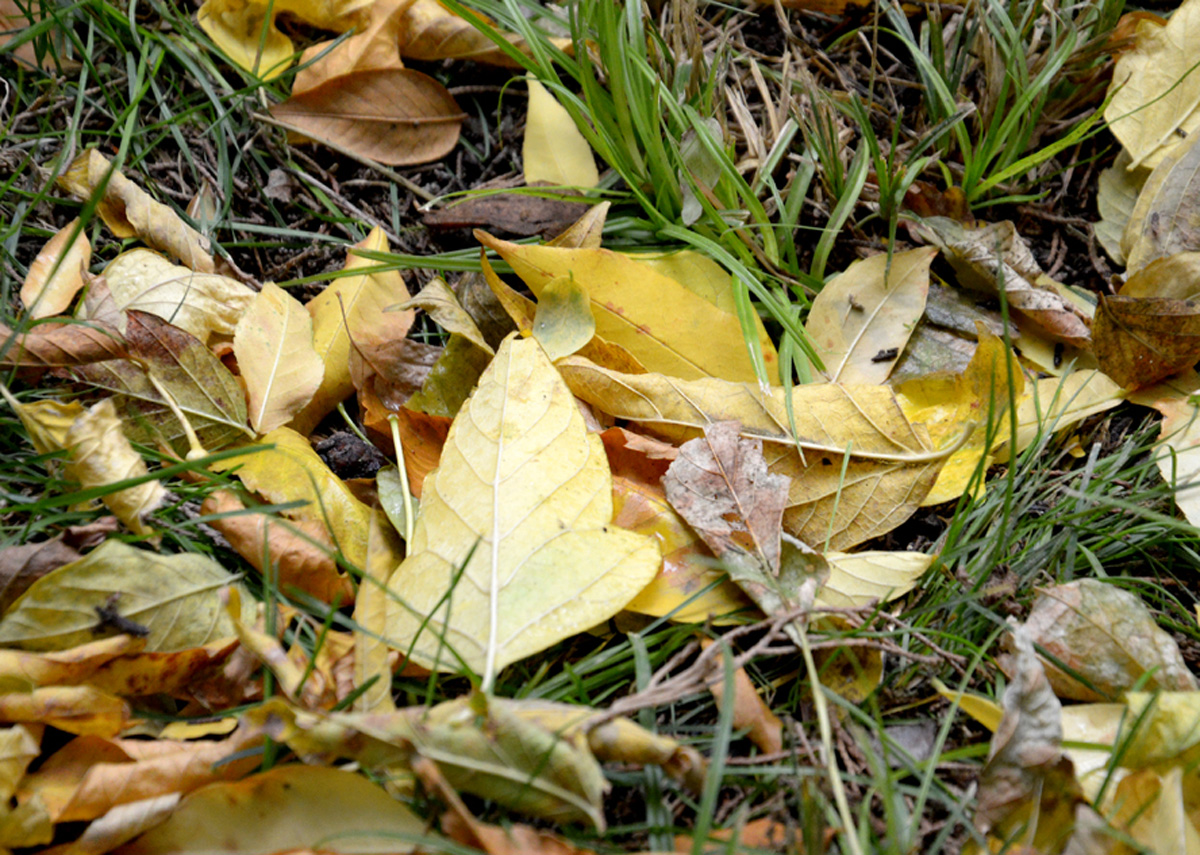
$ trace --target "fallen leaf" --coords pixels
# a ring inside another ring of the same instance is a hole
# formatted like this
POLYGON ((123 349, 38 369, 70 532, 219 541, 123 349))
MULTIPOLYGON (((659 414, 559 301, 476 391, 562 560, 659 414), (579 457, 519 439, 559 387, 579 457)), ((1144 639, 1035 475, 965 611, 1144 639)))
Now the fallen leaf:
MULTIPOLYGON (((549 281, 570 275, 589 293, 596 324, 596 336, 626 348, 646 369, 685 379, 713 376, 735 381, 757 382, 737 315, 722 310, 666 276, 632 258, 604 249, 568 249, 549 246, 528 246, 501 241, 480 231, 475 234, 480 242, 501 255, 538 296, 549 281), (661 312, 664 305, 672 306, 669 318, 661 312)), ((762 334, 760 344, 769 370, 777 358, 769 338, 762 334)))
POLYGON ((255 292, 241 282, 213 273, 197 273, 186 267, 173 264, 158 253, 143 249, 134 249, 120 255, 108 264, 105 270, 105 280, 117 307, 122 310, 137 310, 153 314, 205 342, 215 333, 229 335, 234 333, 237 323, 255 300, 255 292))
POLYGON ((31 318, 40 319, 60 314, 66 310, 84 283, 82 273, 87 272, 92 250, 80 220, 76 218, 63 227, 49 240, 30 265, 20 292, 20 297, 31 318))
MULTIPOLYGON (((421 497, 425 477, 438 466, 442 450, 452 421, 446 417, 432 416, 400 407, 394 414, 403 449, 410 489, 415 497, 421 497)), ((374 430, 386 432, 387 442, 391 441, 389 422, 384 421, 374 430)))
MULTIPOLYGON (((1088 417, 1115 407, 1125 398, 1125 393, 1113 380, 1097 370, 1073 371, 1061 377, 1048 377, 1035 382, 1018 404, 1016 419, 1016 448, 1017 454, 1029 447, 1047 432, 1056 433, 1067 429, 1088 417)), ((1006 463, 1012 458, 1009 438, 1005 437, 1005 444, 995 451, 996 462, 1006 463)))
POLYGON ((1154 446, 1155 462, 1164 480, 1173 489, 1175 501, 1187 520, 1194 525, 1200 525, 1200 419, 1198 415, 1196 393, 1200 391, 1200 376, 1193 370, 1137 392, 1128 399, 1134 403, 1156 409, 1163 417, 1158 438, 1154 446))
POLYGON ((313 521, 324 526, 332 542, 351 566, 364 568, 367 554, 367 540, 372 510, 353 495, 342 480, 333 474, 312 448, 307 439, 292 429, 284 427, 265 435, 258 444, 263 450, 241 457, 229 458, 213 465, 219 472, 234 469, 247 488, 263 497, 271 504, 303 503, 284 513, 292 519, 313 521))
POLYGON ((919 580, 930 567, 937 556, 907 551, 868 551, 852 553, 828 551, 822 555, 828 566, 828 577, 817 594, 815 601, 819 605, 837 608, 861 608, 872 603, 885 603, 897 599, 915 588, 919 580))
POLYGON ((1184 662, 1176 641, 1156 624, 1153 615, 1136 594, 1100 580, 1086 579, 1041 590, 1024 625, 1034 643, 1043 648, 1050 658, 1042 657, 1047 678, 1057 697, 1083 701, 1113 700, 1136 686, 1147 691, 1194 691, 1200 688, 1184 662), (1058 668, 1053 659, 1069 668, 1069 672, 1058 668))
POLYGON ((234 550, 264 576, 286 593, 294 587, 324 602, 338 601, 344 604, 353 601, 353 587, 348 575, 338 567, 333 546, 323 519, 303 519, 293 522, 283 522, 262 511, 247 510, 234 494, 223 490, 214 492, 202 503, 201 512, 206 515, 222 515, 208 522, 227 539, 234 550))
POLYGON ((587 203, 561 198, 549 198, 529 192, 514 191, 505 193, 490 193, 486 195, 469 195, 444 207, 422 213, 422 221, 427 227, 435 229, 453 229, 480 228, 518 237, 541 236, 549 240, 567 229, 591 208, 587 203))
POLYGON ((312 319, 301 304, 281 288, 268 281, 256 296, 234 330, 233 346, 241 374, 247 386, 249 424, 262 435, 285 424, 310 401, 322 383, 325 365, 313 347, 312 319))
POLYGON ((410 165, 435 161, 449 153, 457 144, 464 115, 446 88, 433 78, 411 69, 384 68, 360 71, 326 81, 270 108, 271 115, 292 129, 319 142, 335 145, 355 154, 389 166, 410 165))
POLYGON ((357 27, 353 34, 337 43, 326 41, 309 46, 300 57, 300 68, 292 80, 292 95, 298 94, 339 77, 367 70, 386 69, 403 69, 399 48, 404 37, 405 19, 413 0, 376 0, 365 7, 366 22, 357 27))
POLYGON ((434 277, 415 297, 394 308, 401 310, 422 309, 441 327, 447 332, 461 336, 489 354, 494 355, 494 350, 487 342, 471 317, 460 304, 458 298, 441 277, 434 277))
POLYGON ((7 546, 0 550, 0 612, 4 611, 36 580, 58 567, 76 560, 81 557, 77 551, 63 542, 60 537, 51 540, 14 546, 7 546))
MULTIPOLYGON (((734 851, 760 850, 785 853, 789 855, 804 855, 800 830, 771 817, 763 817, 735 827, 710 831, 709 840, 721 846, 702 850, 705 854, 725 851, 730 843, 739 848, 734 851)), ((675 838, 675 851, 683 855, 690 855, 694 850, 695 842, 692 834, 677 834, 675 838)), ((827 843, 831 838, 827 832, 826 837, 827 843)))
POLYGON ((126 333, 128 352, 136 361, 123 359, 87 364, 72 369, 72 376, 79 381, 113 392, 115 404, 125 418, 124 426, 133 440, 150 444, 163 443, 181 455, 191 450, 190 437, 176 414, 182 414, 204 447, 214 450, 253 435, 246 425, 246 405, 241 386, 215 355, 196 338, 151 314, 130 310, 126 333))
POLYGON ((75 158, 58 180, 59 186, 85 203, 104 186, 97 204, 97 211, 111 231, 119 238, 138 237, 150 246, 176 257, 188 268, 199 273, 213 273, 214 265, 207 238, 185 223, 173 209, 156 201, 119 171, 96 148, 88 148, 75 158))
POLYGON ((166 821, 116 851, 122 855, 193 855, 228 852, 243 855, 268 855, 282 851, 307 848, 332 853, 402 853, 437 845, 423 821, 381 788, 357 773, 328 768, 285 764, 237 781, 212 783, 191 792, 182 799, 166 821))
POLYGON ((137 698, 163 695, 190 700, 193 682, 211 670, 219 667, 230 657, 237 647, 237 639, 225 638, 200 646, 169 652, 150 652, 135 650, 121 654, 100 665, 87 679, 89 684, 101 690, 120 697, 137 698))
POLYGON ((129 725, 131 717, 130 707, 124 700, 94 687, 85 685, 39 687, 26 692, 7 692, 0 695, 0 721, 12 723, 39 723, 73 734, 107 737, 115 736, 129 725))
POLYGON ((544 285, 538 302, 532 330, 533 336, 542 346, 552 361, 580 351, 594 338, 596 325, 587 292, 571 277, 554 279, 544 285))
POLYGON ((462 336, 452 334, 421 388, 405 401, 404 408, 434 416, 451 418, 455 416, 476 387, 481 376, 492 360, 490 354, 462 336))
POLYGON ((1196 73, 1190 45, 1200 27, 1200 2, 1185 0, 1163 27, 1150 20, 1141 20, 1136 27, 1135 47, 1117 58, 1109 90, 1111 97, 1103 114, 1114 134, 1133 158, 1129 168, 1142 166, 1155 167, 1179 141, 1192 136, 1200 127, 1200 74, 1196 73))
MULTIPOLYGON (((733 703, 732 726, 735 730, 748 730, 747 736, 763 753, 772 754, 783 751, 782 723, 762 700, 744 668, 735 668, 732 677, 733 698, 726 698, 727 684, 722 663, 730 657, 727 648, 720 659, 713 662, 713 679, 708 685, 720 710, 728 703, 733 703)), ((710 639, 705 639, 701 644, 705 649, 715 643, 710 639)))
POLYGON ((919 248, 893 254, 886 253, 855 262, 844 272, 825 284, 813 302, 805 328, 824 367, 827 378, 832 382, 878 384, 885 382, 924 310, 929 286, 929 267, 938 251, 932 248, 919 248))
POLYGON ((74 648, 46 653, 36 653, 13 650, 0 650, 0 692, 27 692, 35 688, 54 685, 87 683, 101 667, 131 650, 140 650, 144 645, 143 641, 126 634, 96 641, 91 641, 74 648))
POLYGON ((762 440, 769 470, 792 478, 783 528, 805 543, 826 544, 828 549, 846 549, 890 530, 912 514, 935 481, 942 461, 951 452, 934 452, 925 429, 907 422, 891 389, 885 386, 842 386, 835 384, 811 384, 790 390, 798 437, 789 430, 785 393, 781 388, 764 395, 756 384, 743 384, 714 379, 684 381, 656 374, 630 375, 608 371, 574 355, 559 361, 557 367, 572 391, 586 402, 615 417, 635 421, 664 438, 677 442, 698 436, 711 423, 732 420, 741 421, 743 437, 762 440))
POLYGON ((120 333, 114 328, 101 322, 85 322, 44 323, 18 334, 0 324, 0 368, 43 368, 64 367, 125 357, 126 353, 120 333))
POLYGON ((388 241, 381 228, 375 228, 347 254, 346 271, 363 269, 361 273, 336 278, 306 305, 313 320, 313 346, 324 362, 324 380, 311 401, 293 421, 292 426, 302 433, 309 433, 321 419, 355 391, 348 365, 353 342, 359 346, 404 339, 414 319, 413 312, 386 312, 388 307, 409 299, 409 294, 399 270, 379 270, 380 264, 354 252, 358 249, 374 252, 388 252, 388 241))
POLYGON ((1146 168, 1128 170, 1132 159, 1127 151, 1122 149, 1113 165, 1101 171, 1098 177, 1096 202, 1100 220, 1093 224, 1093 232, 1101 246, 1114 262, 1123 267, 1128 263, 1123 246, 1123 238, 1138 203, 1139 197, 1150 173, 1146 168))
POLYGON ((386 639, 389 596, 387 584, 396 567, 396 558, 404 553, 395 531, 376 512, 372 517, 369 533, 367 559, 354 608, 354 689, 366 688, 355 700, 353 709, 357 712, 390 712, 396 708, 392 693, 392 672, 389 646, 386 639))
POLYGON ((110 539, 83 558, 52 571, 37 581, 0 618, 0 643, 25 650, 63 650, 93 641, 101 624, 97 608, 106 608, 149 630, 146 650, 155 651, 187 650, 234 634, 232 625, 217 602, 216 591, 223 586, 236 584, 235 578, 210 559, 197 554, 158 555, 110 539), (116 592, 120 598, 111 604, 108 600, 116 592))
POLYGON ((451 427, 438 470, 427 477, 410 554, 394 573, 388 586, 405 605, 392 611, 388 635, 420 664, 430 668, 457 669, 460 664, 484 674, 484 687, 489 689, 498 670, 612 616, 651 580, 661 561, 656 544, 647 538, 607 527, 612 519, 611 476, 600 439, 588 435, 573 398, 536 342, 507 339, 451 427))
MULTIPOLYGON (((408 7, 405 23, 405 37, 401 45, 401 53, 408 58, 424 61, 435 61, 451 59, 468 60, 516 68, 517 64, 502 51, 491 38, 470 22, 454 14, 436 0, 415 0, 408 7)), ((523 40, 514 35, 508 35, 509 43, 523 51, 529 50, 523 40)), ((559 49, 570 50, 571 39, 549 39, 559 49)))
POLYGON ((967 440, 944 464, 936 482, 921 504, 927 506, 958 499, 974 482, 976 489, 983 489, 983 476, 993 459, 991 452, 1007 438, 1005 415, 1011 402, 1020 401, 1024 392, 1024 374, 1003 341, 980 324, 978 332, 979 343, 969 365, 962 373, 954 375, 938 375, 910 380, 897 386, 896 393, 900 407, 910 422, 924 425, 936 445, 951 443, 970 422, 977 426, 967 440))
MULTIPOLYGON (((1200 184, 1196 174, 1200 166, 1200 150, 1192 139, 1174 148, 1146 178, 1142 169, 1144 183, 1129 214, 1121 240, 1121 247, 1127 257, 1127 278, 1153 261, 1180 253, 1200 250, 1200 184)), ((1137 172, 1125 171, 1126 181, 1135 180, 1137 172)))
MULTIPOLYGON (((106 397, 79 417, 67 432, 64 443, 70 458, 70 471, 78 480, 82 489, 108 486, 126 480, 148 475, 149 471, 142 457, 133 448, 123 432, 113 401, 106 397)), ((145 523, 145 518, 165 500, 167 492, 159 481, 153 480, 138 485, 105 493, 100 499, 135 535, 146 536, 152 534, 154 530, 145 523)))
POLYGON ((599 177, 591 147, 576 126, 569 113, 538 80, 531 77, 526 79, 529 95, 527 116, 522 152, 522 161, 525 184, 532 185, 541 182, 556 186, 593 187, 599 183, 599 177))

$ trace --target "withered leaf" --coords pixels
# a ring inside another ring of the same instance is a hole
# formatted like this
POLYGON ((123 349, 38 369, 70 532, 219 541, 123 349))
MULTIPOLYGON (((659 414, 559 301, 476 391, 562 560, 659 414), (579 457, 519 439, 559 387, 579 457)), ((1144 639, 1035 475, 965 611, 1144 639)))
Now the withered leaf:
POLYGON ((437 229, 481 228, 518 237, 541 236, 548 239, 560 234, 589 210, 589 204, 557 198, 547 198, 525 193, 511 193, 471 197, 423 214, 422 219, 426 226, 437 229))
POLYGON ((0 612, 4 611, 31 585, 42 576, 58 567, 78 559, 81 554, 57 538, 48 541, 6 547, 0 551, 0 612))
POLYGON ((1095 353, 1102 370, 1122 386, 1135 388, 1149 385, 1195 364, 1200 358, 1200 304, 1194 301, 1165 298, 1100 295, 1093 333, 1095 353))
POLYGON ((44 368, 65 367, 121 358, 127 354, 120 333, 113 327, 97 320, 84 323, 68 322, 39 324, 19 334, 0 324, 0 368, 44 368))

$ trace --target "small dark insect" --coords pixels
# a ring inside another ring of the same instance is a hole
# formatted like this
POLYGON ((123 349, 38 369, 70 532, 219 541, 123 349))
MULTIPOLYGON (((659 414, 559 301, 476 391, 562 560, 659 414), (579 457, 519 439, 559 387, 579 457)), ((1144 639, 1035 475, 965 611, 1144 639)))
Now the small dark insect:
POLYGON ((899 353, 899 349, 896 346, 891 348, 881 349, 871 358, 871 362, 877 363, 890 361, 896 359, 899 353))
POLYGON ((848 302, 851 310, 860 312, 864 311, 863 305, 857 301, 856 297, 852 294, 848 294, 848 302))
POLYGON ((1063 343, 1060 342, 1055 344, 1053 355, 1053 363, 1055 368, 1061 367, 1063 360, 1064 351, 1065 347, 1063 343))
POLYGON ((98 635, 110 629, 137 637, 147 637, 150 633, 150 629, 136 622, 122 616, 118 611, 116 605, 120 598, 120 593, 112 593, 103 606, 95 606, 94 609, 98 616, 98 622, 92 629, 92 633, 98 635))

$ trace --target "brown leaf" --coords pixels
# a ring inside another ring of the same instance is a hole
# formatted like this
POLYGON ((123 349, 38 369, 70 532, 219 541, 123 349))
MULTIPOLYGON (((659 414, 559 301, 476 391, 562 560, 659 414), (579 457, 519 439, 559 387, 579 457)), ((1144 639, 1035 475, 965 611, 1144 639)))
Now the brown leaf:
POLYGON ((1095 353, 1102 371, 1126 388, 1138 388, 1149 385, 1195 364, 1200 358, 1200 305, 1192 301, 1153 297, 1141 298, 1121 295, 1109 296, 1101 294, 1093 331, 1095 353))
MULTIPOLYGON (((730 655, 726 648, 720 660, 713 660, 713 674, 708 686, 713 695, 719 709, 723 709, 731 700, 733 705, 732 722, 733 729, 749 731, 747 737, 762 751, 769 754, 783 751, 782 722, 762 700, 744 668, 740 667, 733 672, 733 699, 726 698, 726 680, 722 661, 730 655)), ((701 644, 705 649, 715 643, 712 639, 705 639, 701 644)))
POLYGON ((231 638, 213 642, 203 646, 174 651, 138 651, 124 653, 105 662, 86 680, 90 685, 117 696, 130 698, 166 695, 178 698, 190 698, 193 682, 211 669, 219 668, 238 647, 237 641, 231 638))
MULTIPOLYGON (((401 407, 393 411, 371 405, 372 397, 365 398, 367 415, 364 419, 364 425, 385 449, 391 448, 392 442, 388 415, 395 415, 404 453, 410 488, 415 497, 420 497, 425 477, 439 465, 442 448, 448 435, 452 419, 442 416, 434 416, 401 407)), ((360 395, 360 402, 364 402, 364 396, 360 395)))
POLYGON ((0 368, 42 368, 65 367, 125 357, 125 349, 120 335, 114 327, 98 321, 85 322, 42 323, 22 333, 14 333, 11 329, 0 325, 0 368))
MULTIPOLYGON (((518 67, 490 38, 469 22, 451 12, 436 0, 415 0, 407 8, 401 52, 406 58, 429 61, 452 59, 469 60, 514 68, 518 67)), ((525 43, 515 35, 508 35, 509 42, 526 51, 525 43)), ((570 48, 570 39, 552 39, 556 46, 565 50, 570 48)))
POLYGON ((481 228, 520 237, 541 236, 548 240, 567 229, 590 209, 588 203, 541 197, 523 193, 505 193, 503 194, 472 197, 423 214, 423 221, 427 227, 437 229, 481 228))
POLYGON ((355 73, 330 80, 272 107, 271 115, 303 134, 387 165, 410 165, 437 160, 452 150, 457 143, 461 125, 465 116, 444 86, 425 74, 408 69, 382 69, 355 73))
POLYGON ((0 613, 4 612, 31 585, 40 577, 61 566, 82 557, 77 551, 58 538, 49 541, 6 547, 0 551, 0 613))

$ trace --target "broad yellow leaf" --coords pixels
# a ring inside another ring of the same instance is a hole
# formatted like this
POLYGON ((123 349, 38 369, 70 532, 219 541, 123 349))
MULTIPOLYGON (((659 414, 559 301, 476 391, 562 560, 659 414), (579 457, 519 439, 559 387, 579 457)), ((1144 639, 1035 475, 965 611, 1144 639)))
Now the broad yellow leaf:
MULTIPOLYGON (((985 468, 991 463, 990 452, 1008 437, 1001 415, 1007 410, 1010 400, 1020 400, 1024 390, 1024 374, 1001 340, 980 324, 978 328, 979 344, 965 371, 956 375, 937 375, 906 381, 897 388, 897 400, 910 422, 924 424, 934 443, 940 446, 951 442, 962 433, 968 423, 974 423, 976 428, 963 446, 946 461, 934 486, 921 504, 927 506, 957 499, 969 487, 981 465, 985 468), (1012 396, 1009 391, 1009 376, 1013 379, 1012 396), (994 428, 989 439, 989 425, 994 428)), ((976 486, 982 488, 984 480, 980 477, 976 486)))
POLYGON ((541 181, 548 184, 580 187, 594 187, 600 180, 591 148, 578 129, 570 115, 537 79, 527 78, 528 94, 528 110, 522 156, 525 184, 532 185, 541 181))
POLYGON ((356 498, 341 479, 334 475, 313 449, 306 438, 290 428, 282 427, 264 436, 258 444, 266 449, 242 457, 230 458, 215 464, 214 468, 222 471, 237 467, 236 474, 248 488, 274 504, 304 502, 302 506, 286 512, 293 519, 320 522, 326 527, 332 541, 349 563, 360 568, 365 566, 368 536, 372 510, 356 498))
MULTIPOLYGON (((399 270, 378 270, 379 263, 350 252, 347 257, 346 271, 364 269, 361 273, 336 278, 318 295, 306 305, 313 320, 314 347, 324 363, 324 379, 311 401, 293 421, 293 427, 306 434, 329 412, 354 391, 349 370, 351 343, 377 342, 404 339, 413 320, 414 312, 386 312, 387 308, 410 299, 399 270)), ((354 248, 375 252, 386 252, 389 246, 381 228, 376 228, 354 248)))
POLYGON ((374 513, 371 518, 366 565, 355 603, 354 618, 354 688, 362 688, 375 681, 355 699, 353 710, 357 712, 388 712, 396 709, 392 694, 392 672, 389 659, 390 651, 386 640, 389 594, 387 583, 396 566, 396 558, 404 552, 395 532, 379 513, 374 513))
POLYGON ((286 423, 309 402, 322 383, 324 364, 313 347, 312 318, 298 301, 273 283, 267 282, 235 328, 233 346, 249 400, 249 423, 259 434, 265 434, 286 423))
POLYGON ((88 201, 108 179, 96 209, 104 222, 118 238, 138 237, 151 246, 176 257, 189 269, 198 273, 213 273, 214 261, 209 252, 209 240, 183 221, 170 207, 156 201, 132 181, 114 169, 111 163, 94 148, 89 148, 77 157, 57 180, 60 186, 82 201, 88 201))
POLYGON ((1127 151, 1122 149, 1113 165, 1101 171, 1098 177, 1096 202, 1100 220, 1093 224, 1093 232, 1101 246, 1114 262, 1122 267, 1126 266, 1126 254, 1122 247, 1124 235, 1137 205, 1140 194, 1150 174, 1146 168, 1128 170, 1131 159, 1127 151))
POLYGON ((218 274, 194 272, 189 268, 173 264, 158 253, 143 249, 135 249, 120 255, 107 265, 104 272, 108 287, 118 308, 124 310, 139 310, 153 314, 206 343, 212 333, 232 335, 239 320, 255 299, 254 291, 240 282, 218 274))
POLYGON ((1144 182, 1139 191, 1133 190, 1136 199, 1127 214, 1127 221, 1121 237, 1121 247, 1127 257, 1126 279, 1154 260, 1200 249, 1200 178, 1196 175, 1200 167, 1200 147, 1193 138, 1172 149, 1148 176, 1145 169, 1125 171, 1125 182, 1133 182, 1139 175, 1144 182))
MULTIPOLYGON (((65 442, 71 461, 71 470, 84 489, 100 487, 149 474, 146 464, 125 436, 112 399, 105 398, 81 415, 67 432, 65 442)), ((143 518, 151 513, 166 498, 166 490, 159 481, 149 481, 142 484, 103 494, 102 501, 135 535, 150 535, 154 530, 146 525, 143 518)))
POLYGON ((770 471, 793 478, 783 527, 807 544, 842 550, 891 530, 911 515, 935 481, 940 466, 951 450, 934 451, 925 428, 908 423, 890 387, 813 384, 791 390, 798 440, 790 433, 784 389, 761 393, 757 384, 733 383, 716 379, 685 381, 657 374, 629 375, 605 370, 575 355, 559 361, 558 368, 575 395, 610 415, 638 422, 659 435, 677 442, 698 436, 710 422, 740 420, 744 437, 762 439, 770 471))
POLYGON ((115 696, 90 685, 40 687, 24 692, 7 692, 0 695, 0 719, 6 722, 41 723, 74 734, 107 737, 115 736, 129 725, 131 716, 130 704, 115 696))
POLYGON ((385 68, 403 68, 399 49, 404 36, 405 17, 413 0, 373 0, 366 11, 367 22, 356 27, 356 32, 332 46, 333 42, 321 42, 308 47, 301 57, 301 68, 293 78, 292 93, 297 94, 313 88, 335 78, 358 71, 385 68))
POLYGON ((892 254, 882 254, 858 261, 825 285, 814 300, 805 328, 824 367, 827 378, 832 382, 878 384, 885 382, 924 310, 929 287, 929 267, 938 251, 930 246, 892 254))
POLYGON ((421 847, 440 848, 426 829, 426 823, 377 785, 356 772, 295 764, 282 766, 236 781, 214 783, 186 795, 167 820, 122 849, 123 855, 195 855, 202 853, 235 852, 245 855, 270 855, 277 852, 315 848, 332 853, 406 853, 421 847), (427 844, 417 844, 413 839, 429 836, 427 844))
POLYGON ((237 585, 236 579, 213 561, 198 554, 159 555, 110 539, 81 559, 61 567, 40 578, 6 612, 0 622, 0 644, 27 650, 65 650, 96 640, 95 630, 114 631, 101 625, 96 608, 103 607, 148 629, 147 651, 185 650, 234 635, 234 628, 218 602, 216 593, 222 586, 237 585))
POLYGON ((1112 95, 1104 115, 1113 132, 1132 156, 1131 169, 1140 166, 1156 167, 1171 149, 1200 130, 1200 71, 1195 67, 1192 47, 1200 32, 1200 1, 1185 0, 1164 27, 1150 20, 1142 20, 1137 27, 1135 48, 1117 58, 1110 90, 1112 95))
POLYGON ((30 266, 20 292, 21 300, 32 318, 38 319, 58 315, 67 309, 76 294, 83 286, 83 275, 86 271, 93 251, 78 217, 63 227, 49 240, 30 266))
MULTIPOLYGON (((757 382, 737 315, 724 311, 653 268, 624 255, 603 249, 567 249, 548 246, 526 246, 499 240, 483 232, 475 232, 479 241, 506 259, 537 296, 548 282, 562 276, 572 276, 589 294, 596 323, 596 333, 601 339, 621 345, 649 370, 686 380, 712 376, 734 381, 757 382)), ((768 369, 773 368, 778 356, 765 332, 759 338, 768 369)))
POLYGON ((657 545, 648 538, 608 527, 613 513, 611 475, 600 439, 588 434, 572 396, 537 342, 509 338, 454 421, 437 470, 426 478, 410 555, 390 578, 389 587, 404 605, 393 608, 388 638, 422 665, 453 671, 461 664, 484 674, 484 688, 490 688, 499 669, 613 616, 651 580, 661 561, 657 545))
POLYGON ((533 334, 552 360, 575 353, 592 341, 595 333, 595 322, 587 293, 570 277, 552 280, 545 285, 537 306, 533 327, 533 334))
POLYGON ((39 454, 47 454, 65 449, 67 445, 67 434, 78 418, 84 414, 85 409, 79 401, 62 402, 49 399, 23 404, 11 397, 7 390, 3 388, 4 396, 13 410, 17 414, 30 437, 31 443, 39 454))
POLYGON ((824 554, 829 570, 829 576, 817 594, 815 602, 825 606, 843 608, 860 608, 874 601, 882 603, 897 599, 912 590, 931 565, 936 556, 904 551, 867 551, 852 553, 831 551, 824 554))
MULTIPOLYGON (((1078 423, 1089 416, 1116 407, 1125 397, 1124 390, 1105 374, 1095 370, 1081 370, 1061 377, 1050 377, 1036 381, 1018 403, 1016 439, 1017 452, 1025 450, 1044 432, 1058 432, 1078 423)), ((996 461, 1002 463, 1009 462, 1011 451, 1007 436, 1006 443, 996 452, 996 461)))

